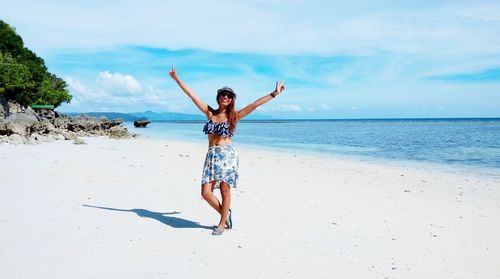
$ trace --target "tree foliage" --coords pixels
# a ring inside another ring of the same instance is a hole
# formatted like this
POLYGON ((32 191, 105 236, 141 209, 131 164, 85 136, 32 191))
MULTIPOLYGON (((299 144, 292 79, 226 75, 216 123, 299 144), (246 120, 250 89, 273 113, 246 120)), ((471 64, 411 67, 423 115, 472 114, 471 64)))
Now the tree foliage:
POLYGON ((38 57, 34 52, 25 47, 22 38, 16 33, 14 28, 0 20, 0 97, 2 96, 9 100, 14 100, 25 106, 29 106, 35 104, 50 104, 56 107, 64 102, 69 103, 72 97, 66 88, 68 86, 64 80, 49 72, 42 58, 38 57))

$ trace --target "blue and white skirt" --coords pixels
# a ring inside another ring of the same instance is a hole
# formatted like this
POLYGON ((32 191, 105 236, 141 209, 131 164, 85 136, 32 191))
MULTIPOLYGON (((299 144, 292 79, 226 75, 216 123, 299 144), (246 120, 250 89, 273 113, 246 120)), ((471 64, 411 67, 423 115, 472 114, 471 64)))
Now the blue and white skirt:
POLYGON ((215 187, 219 188, 220 182, 225 182, 231 187, 236 187, 237 182, 239 175, 239 160, 238 155, 233 145, 229 144, 230 145, 214 146, 209 147, 207 153, 203 169, 201 184, 205 184, 213 181, 217 182, 215 187))

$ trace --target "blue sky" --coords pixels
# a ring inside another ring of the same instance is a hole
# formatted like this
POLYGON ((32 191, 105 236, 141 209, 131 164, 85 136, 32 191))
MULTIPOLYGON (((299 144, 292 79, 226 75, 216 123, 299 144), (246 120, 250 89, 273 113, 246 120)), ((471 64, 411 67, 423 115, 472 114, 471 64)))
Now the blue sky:
POLYGON ((295 118, 374 118, 397 117, 500 117, 500 1, 494 1, 330 1, 126 1, 12 1, 0 0, 0 18, 15 27, 27 46, 44 59, 50 71, 65 79, 74 98, 72 102, 61 106, 60 111, 106 111, 129 112, 145 111, 197 113, 196 108, 167 75, 171 64, 175 64, 181 78, 209 104, 215 105, 215 91, 222 86, 230 86, 238 92, 237 106, 241 107, 272 91, 276 80, 284 80, 288 89, 283 94, 260 108, 258 113, 274 117, 295 118))

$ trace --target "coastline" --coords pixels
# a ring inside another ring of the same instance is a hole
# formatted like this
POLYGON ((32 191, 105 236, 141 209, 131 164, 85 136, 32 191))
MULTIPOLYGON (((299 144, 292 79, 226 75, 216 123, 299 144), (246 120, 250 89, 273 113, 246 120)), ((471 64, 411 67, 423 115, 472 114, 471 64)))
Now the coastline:
POLYGON ((329 278, 333 275, 346 278, 497 278, 500 274, 496 261, 500 256, 500 206, 500 179, 472 173, 448 172, 442 170, 343 158, 329 158, 293 152, 256 149, 243 145, 235 145, 242 160, 239 187, 232 190, 235 228, 219 238, 210 235, 210 228, 217 220, 217 214, 200 198, 199 185, 206 144, 202 143, 143 138, 116 140, 98 137, 85 139, 87 145, 74 145, 67 141, 50 142, 39 145, 0 145, 0 167, 3 171, 0 204, 3 215, 0 225, 2 232, 0 259, 4 275, 19 278, 41 277, 70 278, 109 277, 136 278, 201 276, 211 278, 226 277, 260 278, 277 277, 303 278, 308 277, 329 278))
MULTIPOLYGON (((294 155, 298 154, 308 156, 329 160, 336 160, 359 161, 371 164, 380 164, 398 167, 399 166, 426 170, 453 173, 467 173, 473 175, 485 175, 500 179, 500 169, 488 166, 483 166, 459 164, 448 164, 441 162, 403 159, 387 158, 363 155, 351 155, 338 153, 326 152, 320 150, 300 148, 280 147, 238 142, 237 137, 234 144, 237 148, 252 149, 256 149, 263 152, 269 152, 288 153, 294 155)), ((199 144, 206 144, 206 139, 203 135, 198 138, 188 137, 181 137, 169 134, 162 133, 148 134, 140 134, 145 128, 138 129, 133 127, 132 123, 124 122, 125 126, 131 131, 137 133, 139 138, 156 141, 157 140, 181 142, 189 142, 199 144)))
MULTIPOLYGON (((279 120, 267 121, 265 126, 253 121, 240 125, 238 134, 234 139, 234 143, 239 146, 248 146, 253 149, 299 152, 323 157, 344 158, 366 161, 375 161, 385 164, 400 164, 422 167, 437 168, 450 171, 465 171, 500 176, 500 162, 498 156, 500 151, 494 131, 499 128, 500 122, 484 122, 484 119, 479 119, 475 122, 468 119, 461 119, 453 121, 438 119, 431 119, 423 121, 406 121, 398 120, 383 120, 357 121, 353 120, 293 121, 279 120)), ((198 122, 184 124, 176 122, 151 123, 151 127, 144 129, 135 129, 135 131, 150 138, 157 138, 169 140, 191 141, 204 143, 206 139, 198 127, 198 122)))

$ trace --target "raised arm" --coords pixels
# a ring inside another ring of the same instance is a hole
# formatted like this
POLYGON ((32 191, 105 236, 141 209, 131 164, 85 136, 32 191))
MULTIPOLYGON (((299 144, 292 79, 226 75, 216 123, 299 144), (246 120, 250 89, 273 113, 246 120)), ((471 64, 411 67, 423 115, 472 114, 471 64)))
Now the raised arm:
POLYGON ((276 86, 274 91, 258 99, 252 103, 248 105, 242 109, 238 111, 238 118, 241 119, 246 116, 253 112, 256 108, 266 103, 270 100, 276 97, 277 95, 281 94, 281 92, 285 90, 284 82, 282 80, 281 84, 280 82, 276 82, 276 86))
POLYGON ((202 111, 209 119, 212 112, 209 106, 201 99, 188 87, 183 83, 181 79, 177 76, 176 71, 174 65, 172 65, 172 69, 169 73, 172 78, 185 93, 193 102, 198 108, 201 112, 202 111))

